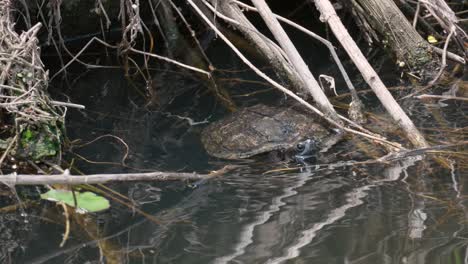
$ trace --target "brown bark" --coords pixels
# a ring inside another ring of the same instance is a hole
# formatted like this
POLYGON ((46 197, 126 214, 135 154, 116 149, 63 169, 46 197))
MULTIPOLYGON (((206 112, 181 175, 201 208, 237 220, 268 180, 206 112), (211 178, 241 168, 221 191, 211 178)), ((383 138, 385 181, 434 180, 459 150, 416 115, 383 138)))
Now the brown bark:
POLYGON ((360 18, 366 20, 361 22, 366 23, 372 27, 378 34, 381 38, 381 42, 388 46, 396 57, 398 61, 403 62, 408 66, 410 71, 415 72, 420 72, 421 77, 428 77, 434 75, 436 67, 440 64, 438 58, 432 54, 431 47, 428 42, 423 39, 402 13, 395 3, 391 0, 352 0, 351 3, 355 12, 360 13, 360 18))

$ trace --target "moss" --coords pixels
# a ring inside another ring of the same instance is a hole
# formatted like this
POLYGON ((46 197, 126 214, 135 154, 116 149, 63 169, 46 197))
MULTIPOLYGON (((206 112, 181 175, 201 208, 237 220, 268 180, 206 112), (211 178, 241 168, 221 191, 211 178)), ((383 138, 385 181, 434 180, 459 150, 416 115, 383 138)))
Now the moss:
POLYGON ((62 134, 55 124, 44 124, 39 127, 29 126, 23 129, 20 135, 20 145, 18 149, 19 155, 32 160, 37 161, 48 157, 52 157, 57 155, 60 151, 60 143, 62 136, 62 134))

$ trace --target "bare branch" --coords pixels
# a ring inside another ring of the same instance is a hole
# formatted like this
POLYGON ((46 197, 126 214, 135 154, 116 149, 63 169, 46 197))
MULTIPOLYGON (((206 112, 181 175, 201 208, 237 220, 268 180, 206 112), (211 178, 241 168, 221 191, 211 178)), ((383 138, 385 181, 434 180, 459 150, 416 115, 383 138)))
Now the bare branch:
POLYGON ((158 171, 146 173, 132 173, 110 174, 94 174, 81 176, 69 175, 66 170, 63 174, 49 175, 31 175, 17 174, 1 175, 0 182, 1 182, 9 186, 22 185, 33 185, 56 184, 65 184, 69 185, 86 184, 98 184, 107 183, 113 181, 185 181, 192 180, 190 181, 207 180, 222 175, 238 167, 231 165, 230 166, 226 166, 219 170, 208 174, 189 173, 179 172, 164 172, 158 171))
POLYGON ((315 3, 321 14, 322 20, 330 25, 331 28, 336 37, 345 49, 363 76, 365 80, 375 93, 383 105, 392 117, 397 123, 406 133, 409 140, 417 147, 427 147, 429 146, 426 140, 393 97, 375 71, 369 63, 357 45, 351 37, 346 29, 341 22, 332 5, 328 0, 316 0, 315 3))

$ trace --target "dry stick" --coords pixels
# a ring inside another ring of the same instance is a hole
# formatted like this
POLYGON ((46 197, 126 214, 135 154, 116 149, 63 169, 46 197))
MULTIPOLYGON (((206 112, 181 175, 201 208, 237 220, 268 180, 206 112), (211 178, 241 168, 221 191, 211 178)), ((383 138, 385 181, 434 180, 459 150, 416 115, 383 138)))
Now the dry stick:
POLYGON ((162 172, 158 171, 147 173, 133 173, 111 174, 97 174, 74 176, 66 172, 62 174, 50 175, 33 175, 15 174, 2 175, 0 178, 0 182, 10 186, 21 185, 68 184, 66 185, 89 184, 100 184, 115 181, 175 181, 198 180, 205 180, 219 176, 237 167, 228 165, 217 171, 215 171, 209 174, 204 174, 176 172, 162 172))
POLYGON ((416 28, 416 27, 420 11, 420 3, 418 0, 416 9, 415 14, 413 20, 413 28, 417 29, 416 28))
POLYGON ((447 51, 444 51, 444 50, 440 48, 435 46, 431 46, 432 49, 437 53, 441 55, 446 54, 447 58, 451 60, 465 65, 466 64, 466 60, 460 56, 451 52, 447 51))
MULTIPOLYGON (((389 141, 379 135, 364 133, 350 128, 344 127, 340 123, 336 122, 332 119, 325 115, 320 111, 316 108, 294 93, 281 85, 269 77, 250 62, 227 38, 202 12, 195 3, 191 0, 186 0, 198 14, 215 32, 238 56, 244 63, 252 69, 255 73, 268 82, 273 86, 294 99, 318 115, 326 120, 331 124, 348 132, 363 136, 376 141, 380 142, 397 149, 403 148, 397 143, 389 141)), ((366 130, 357 124, 350 122, 350 124, 362 130, 366 130)), ((343 116, 342 119, 346 120, 343 116)))
POLYGON ((453 25, 452 24, 450 32, 446 39, 444 46, 441 65, 439 71, 432 81, 429 84, 429 86, 431 86, 435 84, 442 74, 445 69, 447 65, 447 59, 446 61, 447 56, 447 52, 448 46, 453 34, 455 33, 455 26, 453 25))
POLYGON ((64 211, 65 219, 65 231, 63 236, 62 241, 59 246, 60 247, 62 248, 65 244, 69 237, 70 229, 70 220, 69 215, 68 208, 66 204, 62 202, 60 202, 60 204, 62 207, 64 211))
POLYGON ((287 55, 289 60, 305 84, 317 104, 321 110, 337 122, 340 123, 338 116, 333 107, 319 85, 295 47, 280 24, 274 16, 272 12, 264 0, 252 0, 252 2, 255 6, 273 35, 287 55))
POLYGON ((188 65, 182 63, 163 56, 158 55, 142 51, 132 48, 128 49, 133 52, 145 55, 169 62, 184 68, 200 73, 204 74, 209 78, 211 78, 211 73, 207 71, 188 65))
MULTIPOLYGON (((176 65, 187 69, 207 75, 209 78, 212 75, 208 72, 192 66, 184 64, 175 60, 162 56, 150 53, 137 50, 133 48, 131 48, 128 50, 138 53, 156 58, 176 65)), ((71 60, 57 72, 49 79, 51 80, 53 79, 63 71, 75 61, 76 61, 81 54, 95 41, 96 41, 101 44, 110 48, 117 49, 118 49, 118 47, 113 45, 111 45, 100 39, 96 37, 93 37, 71 60)))
POLYGON ((424 138, 387 89, 379 77, 349 34, 339 18, 330 2, 327 0, 315 0, 316 5, 321 14, 322 21, 327 22, 335 35, 357 67, 370 87, 375 93, 383 105, 392 117, 397 123, 406 133, 408 138, 414 146, 421 147, 428 147, 429 145, 424 138))
POLYGON ((111 22, 107 13, 102 3, 102 0, 97 0, 99 6, 99 10, 101 10, 98 12, 101 12, 105 18, 106 22, 106 29, 109 30, 111 23, 111 22))
POLYGON ((0 168, 2 168, 2 165, 6 157, 15 143, 17 142, 18 134, 16 134, 8 145, 6 149, 4 151, 1 157, 0 158, 0 168))
POLYGON ((453 96, 435 95, 424 94, 422 95, 417 96, 414 98, 421 99, 431 98, 438 99, 455 100, 468 101, 468 97, 461 97, 453 96))
POLYGON ((58 106, 62 106, 74 108, 81 109, 85 109, 85 106, 83 105, 73 103, 57 101, 53 100, 52 100, 49 102, 53 105, 58 106))

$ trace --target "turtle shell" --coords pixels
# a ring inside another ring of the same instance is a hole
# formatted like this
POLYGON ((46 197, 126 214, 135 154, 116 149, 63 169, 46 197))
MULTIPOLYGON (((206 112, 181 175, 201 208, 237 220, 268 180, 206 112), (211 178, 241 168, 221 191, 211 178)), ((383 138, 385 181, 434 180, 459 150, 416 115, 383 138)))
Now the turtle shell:
POLYGON ((208 154, 215 157, 227 159, 238 159, 247 158, 259 154, 282 149, 286 150, 295 147, 299 142, 309 138, 319 141, 328 135, 328 131, 314 120, 311 115, 307 115, 291 108, 281 107, 273 107, 260 104, 244 108, 234 113, 227 117, 212 123, 203 129, 201 139, 202 143, 208 154))

